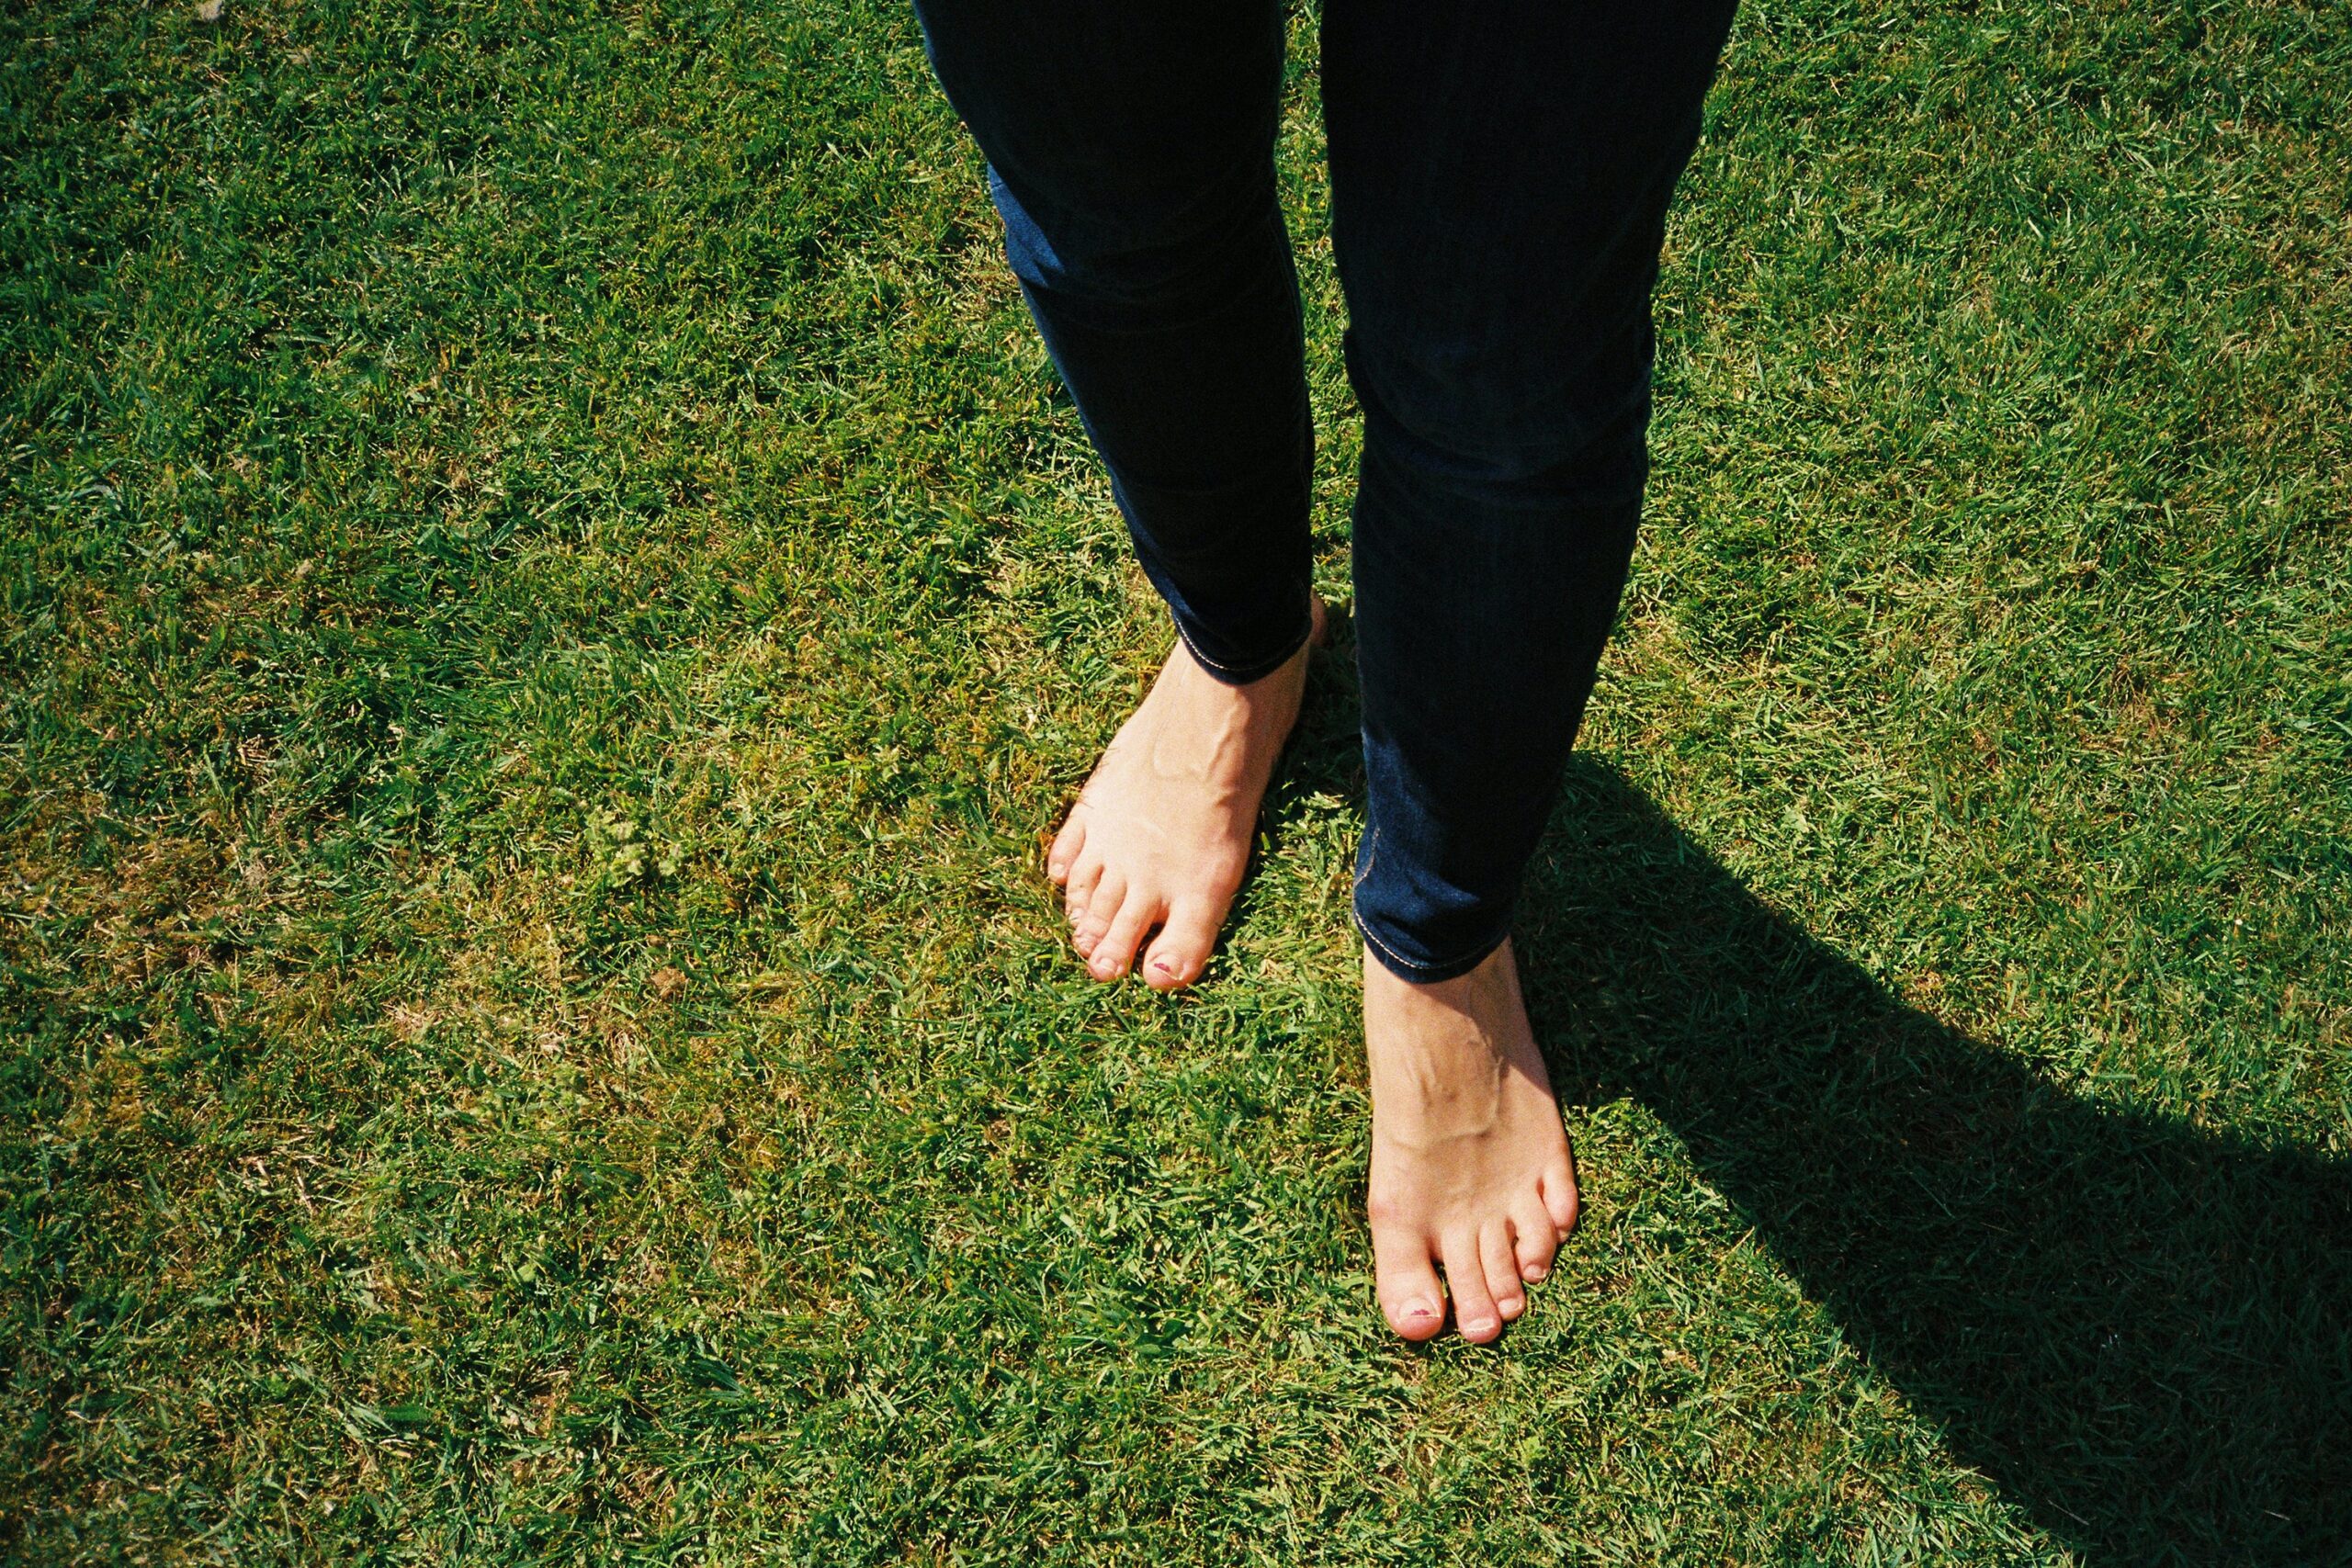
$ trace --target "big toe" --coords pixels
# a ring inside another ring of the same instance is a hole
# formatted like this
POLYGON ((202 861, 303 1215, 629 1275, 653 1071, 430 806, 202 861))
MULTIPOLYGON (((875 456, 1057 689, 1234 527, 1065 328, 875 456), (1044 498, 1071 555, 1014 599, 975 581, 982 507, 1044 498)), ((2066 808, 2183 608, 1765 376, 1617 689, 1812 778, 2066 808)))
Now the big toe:
POLYGON ((1375 1226, 1373 1232, 1375 1269, 1375 1289, 1385 1317, 1395 1333, 1410 1341, 1426 1341, 1441 1332, 1444 1324, 1443 1299, 1427 1238, 1408 1228, 1375 1226))

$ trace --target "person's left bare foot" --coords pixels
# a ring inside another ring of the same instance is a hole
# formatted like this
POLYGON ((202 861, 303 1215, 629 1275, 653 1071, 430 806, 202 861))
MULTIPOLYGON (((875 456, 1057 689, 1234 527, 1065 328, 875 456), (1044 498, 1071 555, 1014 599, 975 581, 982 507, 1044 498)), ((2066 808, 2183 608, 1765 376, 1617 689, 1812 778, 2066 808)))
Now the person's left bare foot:
POLYGON ((1408 1340, 1426 1340, 1441 1332, 1447 1317, 1437 1270, 1442 1264, 1457 1330, 1471 1341, 1490 1342, 1527 1307, 1525 1287, 1548 1276, 1556 1248, 1576 1223, 1578 1201, 1573 1157, 1544 1065, 1527 1020, 1511 947, 1508 942, 1469 974, 1434 984, 1408 984, 1365 953, 1363 1020, 1374 1118, 1367 1211, 1374 1253, 1376 1292, 1391 1328, 1408 1340))

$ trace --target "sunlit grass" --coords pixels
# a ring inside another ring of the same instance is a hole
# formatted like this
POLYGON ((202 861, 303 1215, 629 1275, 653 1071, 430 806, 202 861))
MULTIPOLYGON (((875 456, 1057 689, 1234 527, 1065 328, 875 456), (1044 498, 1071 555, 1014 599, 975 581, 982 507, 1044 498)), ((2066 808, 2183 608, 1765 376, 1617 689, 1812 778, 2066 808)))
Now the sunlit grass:
MULTIPOLYGON (((1206 987, 1179 1001, 1091 984, 1060 946, 1035 848, 1169 638, 998 254, 978 171, 899 6, 36 6, 0 18, 0 1550, 27 1563, 172 1561, 2320 1562, 2352 1553, 2352 973, 2351 177, 2345 147, 2352 16, 2342 3, 2172 14, 2119 4, 1751 8, 1740 21, 1667 255, 1651 525, 1521 941, 1588 1183, 1589 1222, 1501 1349, 1396 1345, 1378 1323, 1359 1212, 1366 1133, 1346 889, 1362 805, 1345 652, 1320 664, 1254 878, 1206 987)), ((1303 17, 1284 170, 1310 308, 1322 585, 1342 604, 1353 435, 1303 17)))

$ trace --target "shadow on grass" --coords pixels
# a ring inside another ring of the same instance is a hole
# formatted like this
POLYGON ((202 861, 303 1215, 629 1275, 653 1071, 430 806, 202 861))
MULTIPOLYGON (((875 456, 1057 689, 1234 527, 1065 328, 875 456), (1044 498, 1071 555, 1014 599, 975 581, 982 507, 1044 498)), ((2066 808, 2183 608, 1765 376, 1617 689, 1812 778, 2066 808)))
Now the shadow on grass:
POLYGON ((1520 929, 1532 1006, 1565 1098, 1634 1096, 1672 1125, 1707 1180, 1738 1206, 1776 1257, 1843 1325, 1849 1341, 1947 1433, 1955 1453, 2093 1565, 2190 1561, 2309 1564, 2352 1561, 2352 1172, 2341 1164, 2200 1131, 2169 1117, 2098 1107, 1915 1010, 1766 908, 1622 778, 1579 760, 1532 882, 1520 929))

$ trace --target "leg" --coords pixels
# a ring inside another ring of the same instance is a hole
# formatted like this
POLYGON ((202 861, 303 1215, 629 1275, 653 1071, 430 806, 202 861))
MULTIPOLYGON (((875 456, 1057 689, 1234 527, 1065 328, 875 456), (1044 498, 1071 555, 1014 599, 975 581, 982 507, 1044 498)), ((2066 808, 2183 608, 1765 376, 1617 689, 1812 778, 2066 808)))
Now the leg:
POLYGON ((1572 1166, 1506 943, 1511 908, 1577 728, 1630 558, 1645 468, 1650 301, 1668 197, 1696 140, 1701 103, 1730 19, 1731 0, 1605 0, 1579 6, 1487 6, 1453 0, 1329 0, 1324 88, 1333 165, 1336 249, 1351 310, 1348 367, 1365 413, 1365 446, 1355 521, 1357 615, 1370 809, 1355 904, 1367 945, 1366 1007, 1376 1111, 1372 1198, 1383 1303, 1399 1333, 1424 1338, 1442 1325, 1431 1260, 1443 1264, 1462 1331, 1488 1338, 1524 1303, 1521 1282, 1541 1276, 1577 1211, 1572 1166))
POLYGON ((1311 443, 1296 284, 1272 179, 1283 30, 1275 0, 1144 0, 1114 6, 1069 0, 918 0, 934 68, 986 153, 1013 269, 1111 479, 1143 569, 1170 605, 1182 641, 1150 695, 1114 742, 1048 855, 1051 874, 1065 886, 1077 945, 1099 978, 1125 975, 1150 930, 1160 928, 1142 964, 1148 982, 1167 988, 1197 978, 1245 866, 1260 800, 1297 709, 1313 617, 1307 511, 1311 443))

